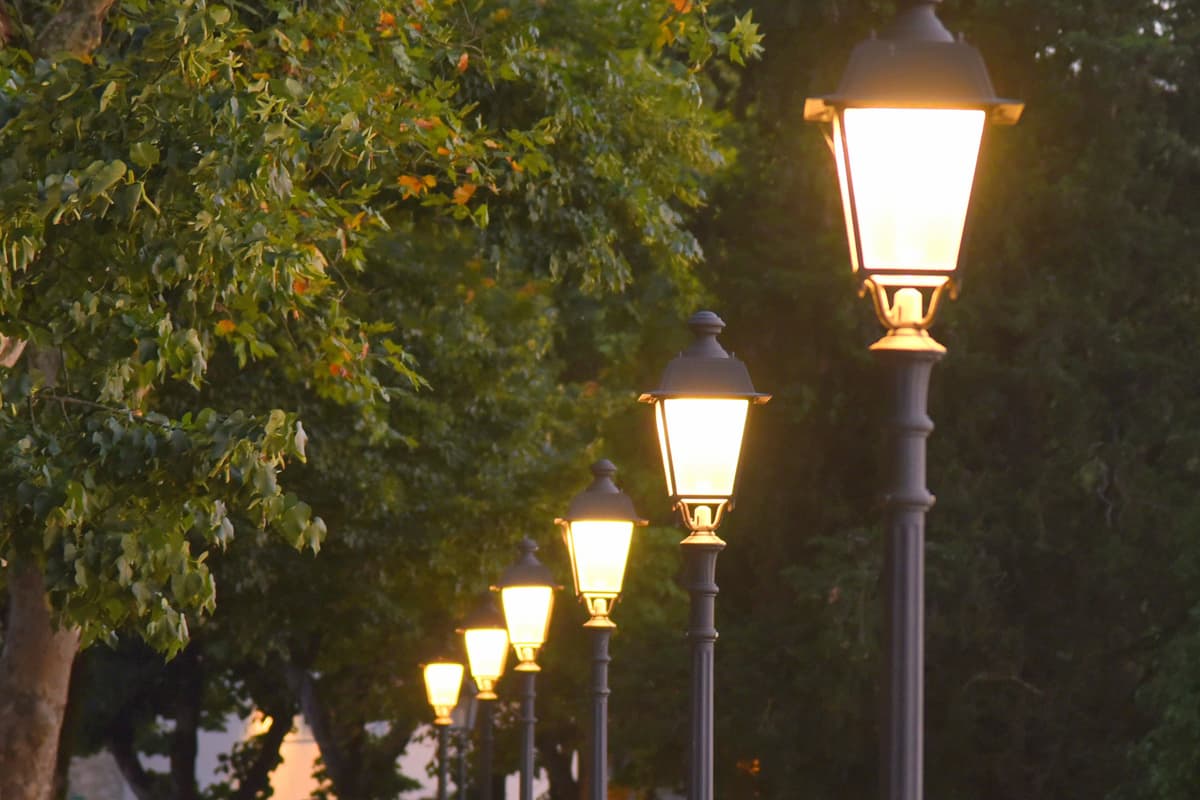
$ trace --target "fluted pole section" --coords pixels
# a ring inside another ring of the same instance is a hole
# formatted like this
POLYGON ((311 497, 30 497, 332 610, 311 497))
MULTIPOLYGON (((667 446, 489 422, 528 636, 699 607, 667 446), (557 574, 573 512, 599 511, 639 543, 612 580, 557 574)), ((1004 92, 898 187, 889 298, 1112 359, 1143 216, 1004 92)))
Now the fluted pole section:
POLYGON ((610 693, 608 685, 608 667, 611 660, 609 653, 609 646, 612 628, 590 628, 593 647, 592 672, 592 732, 590 744, 591 756, 590 795, 589 800, 608 800, 608 700, 610 693))
POLYGON ((448 743, 449 725, 438 725, 438 767, 437 800, 447 800, 447 792, 449 775, 448 764, 448 743))
POLYGON ((884 585, 885 618, 885 686, 883 734, 881 744, 881 797, 885 800, 923 800, 924 610, 924 516, 935 500, 926 487, 926 442, 934 426, 927 413, 929 379, 933 366, 943 353, 927 350, 876 350, 876 356, 887 371, 893 394, 892 416, 889 427, 889 455, 891 476, 886 498, 888 521, 885 546, 884 585))
POLYGON ((480 749, 480 767, 479 794, 480 800, 492 800, 492 779, 494 740, 494 700, 480 700, 480 710, 482 718, 482 725, 480 749))
POLYGON ((533 800, 534 755, 535 707, 536 672, 522 672, 521 718, 520 716, 522 736, 520 780, 520 800, 533 800))

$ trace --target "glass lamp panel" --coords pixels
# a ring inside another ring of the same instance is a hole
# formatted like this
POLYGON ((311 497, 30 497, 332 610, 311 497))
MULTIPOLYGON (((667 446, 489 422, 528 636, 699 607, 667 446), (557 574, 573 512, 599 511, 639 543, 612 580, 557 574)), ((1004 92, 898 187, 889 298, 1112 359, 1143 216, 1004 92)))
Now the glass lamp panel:
POLYGON ((955 271, 986 113, 975 109, 849 108, 843 111, 849 176, 856 221, 861 248, 862 266, 873 271, 937 270, 949 273, 955 271))
POLYGON ((621 590, 634 526, 631 521, 610 521, 578 520, 570 523, 569 540, 577 593, 581 595, 611 596, 619 594, 621 590))
POLYGON ((660 445, 660 449, 667 487, 668 496, 675 496, 675 491, 671 471, 671 462, 668 454, 667 437, 665 427, 665 404, 660 401, 655 404, 655 414, 657 430, 660 445))
POLYGON ((501 589, 501 599, 510 641, 515 646, 528 646, 539 647, 545 642, 553 601, 553 588, 549 586, 512 586, 501 589))
POLYGON ((671 451, 676 495, 685 500, 709 497, 731 497, 734 489, 749 400, 733 398, 668 398, 661 401, 671 451))
POLYGON ((496 680, 503 674, 507 659, 509 642, 507 630, 494 628, 466 629, 464 636, 471 674, 477 678, 496 680))
POLYGON ((835 115, 833 121, 833 147, 849 247, 852 268, 855 273, 859 270, 858 249, 853 225, 854 219, 851 201, 850 188, 847 178, 840 115, 835 115))
POLYGON ((429 704, 436 708, 444 707, 449 708, 457 704, 464 671, 463 664, 438 662, 429 664, 424 668, 424 676, 429 704))

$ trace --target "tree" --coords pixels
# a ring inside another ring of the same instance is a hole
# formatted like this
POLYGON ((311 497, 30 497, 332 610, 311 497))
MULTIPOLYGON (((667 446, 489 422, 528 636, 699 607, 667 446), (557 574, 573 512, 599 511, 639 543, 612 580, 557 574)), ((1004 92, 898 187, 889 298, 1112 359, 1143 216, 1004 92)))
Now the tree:
MULTIPOLYGON (((432 628, 450 629, 449 611, 477 589, 447 582, 451 572, 486 583, 493 556, 529 521, 552 517, 548 477, 596 438, 596 427, 571 424, 614 405, 597 383, 626 347, 652 341, 650 331, 626 331, 644 309, 670 307, 695 291, 689 270, 700 254, 679 213, 701 202, 703 181, 722 161, 693 71, 660 48, 675 41, 695 64, 720 50, 739 60, 758 51, 752 25, 720 35, 696 9, 630 6, 614 19, 601 3, 518 10, 478 3, 446 8, 418 2, 408 7, 333 3, 314 10, 276 2, 238 6, 128 3, 108 12, 103 39, 89 26, 87 57, 36 61, 22 48, 47 15, 19 19, 4 60, 7 82, 0 139, 5 276, 0 311, 2 330, 32 347, 5 386, 6 483, 21 489, 4 500, 4 575, 40 574, 59 623, 80 629, 84 646, 132 631, 179 659, 165 669, 167 697, 134 689, 113 708, 96 710, 92 741, 112 746, 139 793, 164 791, 136 762, 137 727, 165 706, 177 725, 170 738, 173 796, 191 797, 195 733, 214 710, 252 701, 275 714, 275 725, 231 763, 244 797, 260 787, 296 706, 309 717, 321 743, 327 776, 340 797, 376 796, 398 786, 392 763, 417 718, 413 697, 399 698, 386 677, 415 671, 413 642, 432 628), (369 648, 407 653, 399 665, 362 663, 369 648), (338 535, 317 563, 292 551, 320 547, 328 521, 338 535), (45 379, 33 362, 39 356, 63 361, 59 383, 45 379), (361 726, 385 713, 394 731, 377 742, 361 726), (211 706, 198 703, 204 686, 226 686, 211 706), (499 534, 482 550, 472 543, 475 529, 499 534), (597 21, 587 38, 576 27, 581 16, 597 21), (389 523, 413 534, 390 538, 389 523)), ((13 612, 5 653, 18 653, 19 610, 13 612)), ((52 754, 56 722, 30 740, 52 754)), ((23 797, 44 797, 46 787, 26 782, 23 797)))

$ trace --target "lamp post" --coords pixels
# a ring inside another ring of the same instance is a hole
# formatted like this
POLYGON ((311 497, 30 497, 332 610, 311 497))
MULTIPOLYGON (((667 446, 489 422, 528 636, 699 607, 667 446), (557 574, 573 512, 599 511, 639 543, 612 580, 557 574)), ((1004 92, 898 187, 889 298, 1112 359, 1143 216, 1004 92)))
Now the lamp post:
POLYGON ((549 570, 534 556, 538 546, 526 536, 519 545, 520 557, 507 568, 494 588, 499 591, 509 639, 519 662, 515 670, 522 673, 521 717, 522 743, 520 781, 520 800, 533 800, 535 701, 535 677, 540 668, 536 662, 537 655, 546 640, 553 603, 554 591, 557 587, 549 570))
POLYGON ((451 713, 452 727, 456 732, 457 773, 455 780, 457 800, 467 800, 467 754, 470 731, 474 729, 479 702, 476 687, 472 679, 466 679, 457 703, 451 713))
POLYGON ((481 800, 492 800, 492 771, 494 743, 494 718, 495 684, 504 672, 509 646, 508 634, 504 616, 496 605, 494 597, 490 592, 481 596, 459 630, 463 634, 471 676, 478 691, 476 695, 482 715, 481 732, 479 794, 481 800))
POLYGON ((590 752, 591 769, 589 789, 590 800, 607 799, 607 723, 609 643, 614 624, 608 615, 620 595, 634 526, 647 524, 636 512, 631 499, 617 488, 612 479, 617 470, 609 460, 601 460, 592 465, 593 483, 572 499, 566 516, 555 521, 561 526, 570 558, 576 593, 589 612, 590 618, 584 625, 591 631, 593 645, 592 684, 593 713, 590 752))
POLYGON ((449 727, 453 722, 451 714, 457 704, 464 671, 462 664, 441 660, 426 664, 423 671, 428 700, 435 713, 434 723, 438 732, 438 781, 437 796, 438 800, 447 800, 448 768, 447 745, 449 727))
POLYGON ((714 312, 700 311, 687 320, 696 339, 666 367, 658 388, 641 396, 640 401, 653 403, 668 493, 690 534, 681 542, 691 603, 688 635, 692 650, 691 733, 688 800, 713 800, 713 663, 715 638, 716 559, 726 543, 715 534, 725 512, 733 507, 742 442, 749 405, 766 403, 771 395, 755 392, 745 365, 725 351, 715 338, 726 325, 714 312))
POLYGON ((926 489, 926 439, 934 427, 927 414, 928 384, 932 368, 946 350, 928 334, 943 293, 956 293, 959 251, 984 124, 1015 125, 1024 104, 996 96, 980 52, 945 29, 935 13, 936 1, 905 0, 892 24, 877 37, 856 45, 836 94, 806 99, 805 119, 830 123, 852 266, 860 281, 860 293, 869 293, 886 335, 870 347, 888 374, 895 401, 891 425, 891 484, 885 496, 889 516, 884 569, 886 678, 881 763, 881 796, 887 800, 920 800, 923 791, 924 519, 935 498, 926 489))

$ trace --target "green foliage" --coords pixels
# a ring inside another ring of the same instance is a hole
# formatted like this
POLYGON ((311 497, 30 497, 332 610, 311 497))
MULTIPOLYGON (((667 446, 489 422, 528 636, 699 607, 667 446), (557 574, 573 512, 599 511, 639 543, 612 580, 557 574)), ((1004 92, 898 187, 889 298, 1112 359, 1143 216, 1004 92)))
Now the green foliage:
MULTIPOLYGON (((660 334, 695 304, 700 247, 685 223, 728 158, 701 68, 714 55, 740 62, 760 54, 759 34, 749 16, 731 20, 706 4, 435 2, 402 3, 122 3, 105 17, 105 38, 89 58, 53 60, 30 55, 28 41, 52 10, 33 8, 0 58, 0 333, 29 341, 30 352, 3 386, 4 484, 21 488, 0 498, 0 558, 44 564, 57 612, 93 640, 134 634, 168 655, 183 651, 189 683, 139 647, 85 654, 93 688, 124 670, 147 676, 162 692, 129 687, 79 720, 79 747, 173 747, 228 713, 258 707, 285 720, 301 708, 319 730, 328 789, 343 797, 391 796, 410 785, 393 765, 414 727, 427 716, 416 664, 511 557, 512 541, 550 525, 599 450, 607 421, 628 402, 640 352, 665 355, 660 334), (391 733, 376 737, 363 723, 389 720, 391 733), (173 734, 155 733, 159 715, 176 720, 173 734)), ((257 767, 262 739, 232 754, 226 796, 257 767)), ((670 574, 672 548, 659 543, 651 574, 670 574)), ((569 737, 579 722, 565 713, 545 715, 569 737)), ((665 616, 649 614, 646 631, 670 625, 665 616)), ((653 590, 678 606, 679 591, 653 590)))

